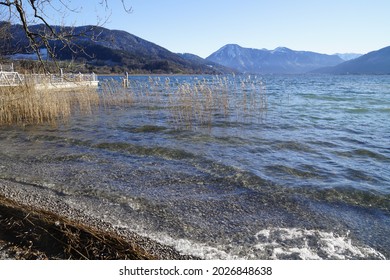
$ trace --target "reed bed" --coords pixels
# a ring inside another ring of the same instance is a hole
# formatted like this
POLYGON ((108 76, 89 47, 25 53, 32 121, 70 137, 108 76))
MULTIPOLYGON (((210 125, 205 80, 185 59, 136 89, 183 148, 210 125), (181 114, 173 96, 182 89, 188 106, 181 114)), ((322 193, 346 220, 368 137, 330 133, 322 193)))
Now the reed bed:
POLYGON ((73 112, 79 112, 87 114, 92 112, 93 108, 99 103, 99 97, 96 91, 90 88, 79 88, 77 90, 54 90, 46 88, 37 89, 31 84, 25 84, 15 87, 0 87, 0 125, 9 125, 13 124, 22 125, 48 123, 55 124, 61 121, 66 121, 73 112))
POLYGON ((207 76, 202 78, 150 77, 146 80, 132 80, 124 87, 122 81, 113 79, 102 81, 98 90, 91 88, 77 88, 77 90, 63 90, 37 89, 31 85, 27 84, 16 87, 0 87, 0 125, 23 124, 57 123, 61 121, 65 121, 74 113, 89 114, 98 108, 108 109, 120 106, 141 106, 150 112, 161 113, 168 115, 169 121, 177 128, 211 127, 218 122, 225 121, 247 122, 261 119, 267 108, 267 98, 265 86, 257 76, 207 76))
POLYGON ((110 79, 112 80, 106 80, 100 83, 99 98, 99 104, 106 109, 112 106, 117 106, 130 105, 134 103, 135 97, 134 92, 126 88, 122 85, 116 80, 110 79))
POLYGON ((247 122, 261 119, 266 111, 267 107, 267 98, 265 86, 261 79, 256 76, 208 76, 203 78, 183 79, 168 77, 149 77, 147 81, 139 81, 133 80, 126 84, 129 86, 124 90, 120 82, 110 81, 109 89, 119 96, 125 96, 131 100, 130 104, 138 104, 154 111, 163 110, 169 114, 171 122, 178 128, 212 127, 216 122, 230 120, 228 121, 247 122), (125 90, 126 94, 120 92, 125 90))

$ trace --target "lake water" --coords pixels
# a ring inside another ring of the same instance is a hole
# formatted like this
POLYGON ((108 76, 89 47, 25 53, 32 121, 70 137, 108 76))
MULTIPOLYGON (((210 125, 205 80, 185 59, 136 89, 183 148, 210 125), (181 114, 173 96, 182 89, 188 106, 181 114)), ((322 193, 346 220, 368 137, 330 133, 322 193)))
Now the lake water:
MULTIPOLYGON (((223 77, 230 86, 229 112, 212 111, 206 122, 196 121, 184 125, 176 121, 172 108, 177 100, 166 102, 172 95, 160 88, 161 101, 136 102, 130 106, 110 106, 91 115, 75 115, 68 123, 57 126, 0 127, 0 178, 53 190, 65 201, 91 215, 173 247, 183 253, 210 259, 390 259, 390 76, 271 75, 245 78, 252 83, 252 91, 260 94, 251 96, 252 102, 262 103, 259 108, 237 107, 249 93, 236 85, 242 84, 242 77, 223 77)), ((130 77, 130 82, 139 85, 151 83, 172 84, 171 89, 185 82, 189 84, 203 78, 209 85, 216 81, 211 77, 139 77, 130 77)))

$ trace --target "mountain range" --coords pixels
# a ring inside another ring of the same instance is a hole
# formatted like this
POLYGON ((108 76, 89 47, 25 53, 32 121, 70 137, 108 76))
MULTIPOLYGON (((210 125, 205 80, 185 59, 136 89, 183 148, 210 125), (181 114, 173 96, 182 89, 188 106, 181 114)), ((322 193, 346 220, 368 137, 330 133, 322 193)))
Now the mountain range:
POLYGON ((317 69, 312 72, 317 73, 340 74, 390 74, 390 46, 376 51, 373 51, 366 54, 355 59, 347 61, 336 66, 317 69))
MULTIPOLYGON (((81 63, 86 65, 89 70, 98 72, 117 73, 129 72, 132 73, 183 73, 190 74, 201 73, 208 74, 231 73, 235 71, 206 60, 199 57, 173 53, 166 49, 153 43, 124 31, 107 29, 102 27, 90 26, 82 26, 78 27, 54 27, 61 31, 67 28, 75 35, 72 41, 79 51, 75 53, 68 48, 64 48, 61 42, 55 41, 50 42, 54 49, 58 50, 55 57, 59 60, 70 60, 81 63)), ((8 28, 12 37, 5 41, 0 42, 2 55, 15 55, 15 50, 20 53, 27 53, 32 51, 29 48, 29 42, 25 36, 21 25, 13 25, 8 28)), ((43 30, 44 25, 32 25, 29 30, 36 32, 43 30)))
MULTIPOLYGON (((297 51, 284 47, 280 47, 273 50, 245 48, 235 44, 229 44, 224 46, 205 59, 189 53, 180 54, 174 53, 160 46, 124 31, 107 29, 102 27, 90 26, 81 26, 79 27, 54 27, 58 30, 67 28, 77 35, 73 41, 82 51, 75 53, 64 47, 57 41, 50 42, 54 49, 59 50, 56 54, 58 60, 73 61, 84 66, 86 71, 94 71, 98 73, 120 73, 127 72, 131 73, 206 74, 241 73, 279 73, 292 74, 312 72, 317 73, 348 74, 390 74, 390 46, 361 56, 357 54, 341 54, 329 55, 306 51, 297 51)), ((19 54, 32 53, 21 25, 11 25, 7 28, 12 35, 0 40, 0 55, 13 59, 29 56, 19 54)), ((43 29, 43 25, 30 26, 31 31, 38 32, 43 29)), ((0 21, 0 25, 8 24, 0 21)))
POLYGON ((291 74, 308 72, 323 67, 334 66, 345 61, 337 55, 328 55, 305 51, 296 51, 283 47, 276 48, 275 50, 244 48, 235 44, 228 44, 206 58, 208 60, 232 68, 236 69, 240 72, 247 73, 286 73, 291 74))
POLYGON ((358 58, 358 57, 362 56, 362 54, 352 53, 336 53, 335 55, 339 56, 342 59, 346 61, 358 58))

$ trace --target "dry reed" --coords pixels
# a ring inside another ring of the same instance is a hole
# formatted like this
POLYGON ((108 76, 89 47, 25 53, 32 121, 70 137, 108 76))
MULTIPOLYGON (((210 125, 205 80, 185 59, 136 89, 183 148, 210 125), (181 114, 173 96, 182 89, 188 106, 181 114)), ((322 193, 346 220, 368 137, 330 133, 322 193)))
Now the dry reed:
POLYGON ((267 97, 264 84, 258 77, 254 76, 209 76, 206 78, 199 78, 179 80, 178 78, 166 77, 165 79, 160 77, 150 77, 146 80, 131 80, 125 83, 127 86, 126 90, 119 81, 112 80, 106 81, 101 84, 101 94, 105 104, 116 104, 115 100, 119 100, 118 105, 123 103, 138 104, 152 110, 154 113, 158 109, 167 111, 171 120, 175 127, 184 128, 192 128, 202 126, 211 127, 218 119, 228 119, 231 121, 248 121, 262 117, 267 108, 267 97))
POLYGON ((55 90, 43 87, 38 89, 32 84, 22 84, 24 85, 9 87, 0 87, 0 125, 9 125, 13 124, 22 125, 48 123, 56 124, 59 121, 66 121, 73 112, 90 113, 99 102, 99 98, 96 90, 86 87, 80 87, 75 90, 55 90))
POLYGON ((99 97, 99 101, 100 105, 106 108, 110 106, 118 106, 132 104, 135 98, 134 93, 130 90, 123 87, 118 81, 114 80, 106 80, 100 83, 99 97))
POLYGON ((172 101, 178 108, 173 112, 178 123, 187 126, 198 125, 196 124, 211 126, 218 120, 240 121, 240 122, 252 120, 261 116, 267 110, 267 104, 265 88, 260 79, 248 77, 228 77, 226 76, 222 77, 216 76, 208 80, 205 79, 199 80, 189 84, 181 85, 173 96, 172 101), (180 118, 183 114, 185 118, 180 118))
POLYGON ((219 120, 227 119, 231 121, 246 121, 261 117, 267 108, 267 97, 264 85, 260 78, 248 76, 209 76, 205 78, 182 79, 174 78, 149 77, 147 81, 141 81, 131 80, 126 89, 121 82, 113 79, 100 82, 99 90, 91 88, 77 88, 77 90, 52 90, 43 88, 39 90, 33 86, 28 84, 16 87, 0 87, 0 125, 17 124, 37 124, 46 122, 53 123, 66 120, 74 112, 89 114, 98 106, 108 109, 114 106, 125 106, 136 104, 143 106, 154 111, 165 109, 175 127, 184 128, 192 128, 202 126, 210 127, 219 120))

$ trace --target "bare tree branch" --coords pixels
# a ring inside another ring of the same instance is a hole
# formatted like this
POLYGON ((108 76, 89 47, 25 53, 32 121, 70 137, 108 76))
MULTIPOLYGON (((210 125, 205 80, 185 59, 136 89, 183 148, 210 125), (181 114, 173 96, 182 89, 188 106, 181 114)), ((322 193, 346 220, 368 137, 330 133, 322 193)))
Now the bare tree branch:
MULTIPOLYGON (((51 60, 57 64, 56 54, 56 50, 60 45, 62 45, 59 50, 67 48, 76 54, 78 52, 86 52, 79 46, 78 46, 74 39, 78 37, 87 36, 87 35, 92 37, 89 39, 96 40, 97 33, 96 35, 92 30, 79 31, 76 35, 73 28, 52 25, 48 20, 49 17, 45 14, 45 10, 50 8, 62 16, 64 11, 53 4, 57 3, 61 7, 71 12, 77 12, 77 8, 71 8, 71 0, 0 0, 0 6, 7 7, 10 21, 20 23, 29 42, 29 46, 36 54, 41 65, 45 71, 47 70, 44 59, 40 52, 40 48, 46 48, 51 60), (30 28, 32 24, 36 24, 38 23, 42 24, 41 28, 35 29, 30 28)), ((127 7, 125 0, 120 0, 125 11, 130 13, 132 9, 127 7)), ((107 9, 109 8, 108 0, 99 0, 99 3, 107 9)))

